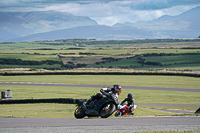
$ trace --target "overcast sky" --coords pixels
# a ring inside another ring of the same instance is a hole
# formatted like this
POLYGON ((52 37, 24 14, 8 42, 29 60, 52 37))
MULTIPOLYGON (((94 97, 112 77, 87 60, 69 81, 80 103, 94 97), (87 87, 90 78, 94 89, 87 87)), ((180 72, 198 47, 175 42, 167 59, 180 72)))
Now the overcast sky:
POLYGON ((172 16, 180 14, 186 11, 195 7, 200 6, 200 0, 0 0, 0 11, 9 12, 13 12, 18 11, 22 12, 35 11, 46 11, 50 10, 62 12, 67 12, 79 16, 87 16, 95 20, 98 24, 111 26, 117 23, 134 22, 155 19, 164 15, 170 15, 172 16))

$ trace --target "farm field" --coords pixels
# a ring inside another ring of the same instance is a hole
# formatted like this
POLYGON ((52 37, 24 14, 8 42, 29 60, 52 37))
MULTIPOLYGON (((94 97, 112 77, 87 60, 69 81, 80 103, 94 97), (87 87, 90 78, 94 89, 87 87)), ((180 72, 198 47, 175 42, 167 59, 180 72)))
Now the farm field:
POLYGON ((38 50, 30 49, 26 50, 20 49, 8 49, 6 50, 0 49, 0 54, 23 54, 27 55, 32 54, 38 55, 37 54, 51 55, 62 54, 68 54, 72 53, 76 54, 83 53, 91 53, 103 55, 112 55, 129 54, 139 54, 156 53, 158 54, 163 53, 171 53, 175 54, 186 53, 199 53, 200 51, 199 49, 185 49, 175 48, 177 49, 169 48, 136 48, 122 48, 120 49, 78 49, 80 50, 73 49, 75 50, 71 49, 53 50, 43 49, 45 50, 38 50))
MULTIPOLYGON (((68 63, 73 63, 73 65, 80 64, 84 64, 84 67, 107 67, 116 68, 114 67, 122 68, 145 69, 164 69, 168 68, 181 69, 199 69, 200 65, 200 54, 196 53, 198 52, 194 50, 183 50, 181 49, 180 53, 178 53, 174 50, 168 49, 164 49, 170 54, 160 56, 160 55, 151 55, 153 53, 154 54, 157 52, 159 54, 157 50, 154 49, 140 49, 135 53, 146 53, 151 54, 147 56, 142 57, 147 61, 150 62, 157 62, 163 64, 161 65, 163 66, 140 63, 134 56, 138 54, 132 54, 136 50, 134 49, 130 49, 128 50, 124 49, 122 50, 87 50, 87 53, 94 53, 97 55, 63 55, 62 53, 58 55, 49 50, 37 51, 40 53, 36 54, 27 54, 15 53, 11 53, 11 51, 5 54, 5 52, 10 51, 5 49, 4 54, 1 50, 0 58, 5 59, 20 59, 24 61, 43 61, 47 60, 60 62, 61 63, 56 65, 58 66, 52 66, 53 64, 46 66, 43 64, 39 66, 35 64, 36 65, 19 64, 21 65, 11 64, 2 64, 0 68, 30 68, 52 68, 61 69, 62 64, 66 65, 66 67, 68 63), (113 54, 108 54, 108 53, 112 53, 113 54), (118 53, 118 55, 114 54, 118 53), (141 50, 142 52, 139 51, 141 50), (47 53, 49 54, 44 54, 47 53), (128 55, 123 55, 126 54, 128 55)), ((76 53, 77 51, 76 50, 72 50, 68 51, 66 49, 64 53, 76 53)), ((31 50, 27 50, 27 52, 32 53, 36 53, 31 50)))
POLYGON ((200 39, 170 39, 134 40, 108 41, 87 40, 81 39, 73 40, 59 40, 55 41, 33 42, 9 43, 5 44, 1 43, 0 56, 0 69, 7 68, 22 68, 43 69, 58 70, 78 68, 93 68, 97 67, 102 68, 120 68, 143 69, 147 70, 150 69, 176 69, 183 70, 188 69, 192 70, 193 69, 198 70, 200 67, 199 53, 200 43, 200 39))
POLYGON ((8 54, 0 54, 1 59, 2 58, 13 59, 17 59, 28 60, 35 61, 50 60, 59 61, 59 57, 55 55, 48 55, 42 54, 44 55, 40 55, 34 54, 36 55, 24 54, 15 54, 12 53, 8 54))
POLYGON ((173 48, 173 47, 177 48, 182 47, 199 47, 200 39, 196 38, 197 39, 151 39, 131 40, 97 40, 77 39, 61 40, 49 41, 45 41, 39 42, 41 41, 32 42, 28 42, 12 43, 14 42, 6 43, 0 43, 1 49, 5 50, 8 49, 19 49, 23 50, 32 49, 42 49, 40 50, 48 49, 52 50, 53 49, 66 49, 70 48, 87 49, 106 49, 121 48, 125 47, 132 48, 134 47, 139 48, 143 47, 147 48, 152 47, 157 48, 161 47, 168 48, 173 48))

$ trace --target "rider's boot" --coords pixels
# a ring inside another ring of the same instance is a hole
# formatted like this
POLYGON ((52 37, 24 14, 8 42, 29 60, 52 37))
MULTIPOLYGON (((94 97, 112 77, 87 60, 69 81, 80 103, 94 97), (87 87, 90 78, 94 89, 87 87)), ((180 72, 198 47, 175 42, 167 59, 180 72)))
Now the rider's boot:
POLYGON ((134 115, 134 113, 132 112, 129 113, 132 115, 134 115))
POLYGON ((131 107, 129 113, 129 114, 134 115, 133 108, 134 107, 131 107))

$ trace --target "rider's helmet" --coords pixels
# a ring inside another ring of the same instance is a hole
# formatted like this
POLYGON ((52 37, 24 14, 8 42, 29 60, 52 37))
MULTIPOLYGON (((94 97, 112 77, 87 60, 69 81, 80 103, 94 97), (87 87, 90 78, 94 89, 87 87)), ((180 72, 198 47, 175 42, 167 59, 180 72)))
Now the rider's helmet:
POLYGON ((117 84, 113 85, 113 92, 117 93, 119 96, 122 90, 122 87, 117 84))
POLYGON ((130 92, 127 96, 128 99, 131 100, 132 100, 132 94, 130 92))

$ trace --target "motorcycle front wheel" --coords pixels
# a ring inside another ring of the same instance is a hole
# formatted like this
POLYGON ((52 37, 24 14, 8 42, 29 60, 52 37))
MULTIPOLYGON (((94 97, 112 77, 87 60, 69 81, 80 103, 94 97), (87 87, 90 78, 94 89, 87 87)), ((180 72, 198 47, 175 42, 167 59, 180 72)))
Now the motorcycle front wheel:
POLYGON ((116 117, 119 116, 123 115, 122 114, 122 113, 117 111, 115 114, 116 117))
POLYGON ((82 105, 82 106, 77 107, 74 113, 74 115, 77 119, 81 119, 81 118, 85 117, 85 112, 86 108, 82 105))
POLYGON ((116 106, 115 108, 115 104, 111 103, 106 103, 108 104, 105 104, 101 107, 100 112, 100 117, 102 118, 106 118, 110 116, 114 113, 116 106))

